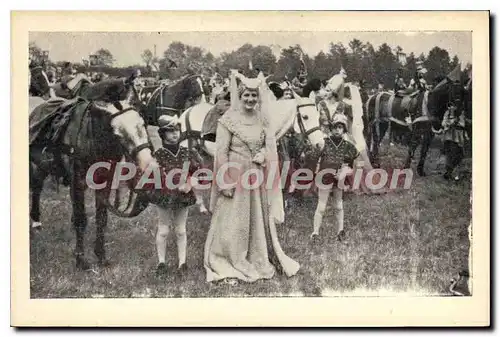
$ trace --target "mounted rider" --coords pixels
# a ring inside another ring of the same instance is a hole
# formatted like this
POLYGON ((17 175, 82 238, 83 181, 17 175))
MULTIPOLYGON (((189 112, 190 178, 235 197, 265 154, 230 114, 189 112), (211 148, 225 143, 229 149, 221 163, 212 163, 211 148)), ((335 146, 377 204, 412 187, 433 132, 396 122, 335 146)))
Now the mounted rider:
POLYGON ((70 62, 66 62, 63 66, 62 73, 61 81, 53 85, 54 90, 56 95, 60 97, 67 98, 73 98, 81 95, 83 91, 87 86, 93 84, 86 74, 80 73, 78 75, 77 71, 70 62))
POLYGON ((427 87, 427 83, 424 77, 426 76, 424 76, 427 72, 427 68, 423 67, 423 63, 422 61, 416 61, 417 67, 415 75, 415 76, 411 81, 409 87, 413 89, 413 90, 426 91, 427 87))
POLYGON ((394 86, 394 92, 396 93, 399 91, 407 89, 407 87, 404 81, 403 74, 403 69, 401 68, 399 68, 395 79, 394 86))
POLYGON ((292 86, 300 90, 306 85, 307 79, 307 75, 308 75, 305 63, 303 59, 303 55, 301 53, 300 59, 300 63, 299 70, 296 77, 292 80, 292 86))
POLYGON ((280 85, 279 87, 283 90, 283 96, 279 99, 282 100, 292 99, 294 98, 291 85, 288 81, 283 81, 280 85))

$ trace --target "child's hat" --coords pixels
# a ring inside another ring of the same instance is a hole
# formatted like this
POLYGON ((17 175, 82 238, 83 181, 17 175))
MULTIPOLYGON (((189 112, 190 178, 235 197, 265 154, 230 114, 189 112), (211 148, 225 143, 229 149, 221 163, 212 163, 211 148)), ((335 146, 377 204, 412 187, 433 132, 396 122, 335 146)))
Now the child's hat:
POLYGON ((164 131, 173 130, 179 130, 180 128, 180 122, 178 118, 175 116, 163 115, 159 117, 158 122, 159 130, 166 130, 164 131))
POLYGON ((344 114, 340 113, 338 113, 334 115, 331 122, 331 126, 333 127, 338 124, 342 124, 346 130, 348 129, 348 125, 347 118, 344 114))

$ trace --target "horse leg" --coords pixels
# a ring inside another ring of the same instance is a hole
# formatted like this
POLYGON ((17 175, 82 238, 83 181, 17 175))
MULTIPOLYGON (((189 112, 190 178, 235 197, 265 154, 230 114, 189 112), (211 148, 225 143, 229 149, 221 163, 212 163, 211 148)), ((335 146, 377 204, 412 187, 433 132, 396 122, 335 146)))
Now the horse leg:
POLYGON ((365 135, 365 139, 366 143, 367 153, 369 157, 370 161, 372 161, 372 151, 373 153, 372 147, 373 139, 370 125, 368 125, 364 128, 366 128, 365 135))
POLYGON ((379 168, 380 164, 379 151, 382 140, 384 137, 388 127, 387 123, 385 122, 376 121, 374 125, 373 124, 372 135, 373 133, 372 147, 373 151, 372 152, 372 159, 371 157, 373 167, 375 168, 379 168))
POLYGON ((419 143, 420 134, 417 131, 413 130, 409 136, 408 153, 404 168, 406 169, 411 167, 412 162, 414 157, 414 154, 419 143))
POLYGON ((32 222, 32 228, 38 228, 42 226, 42 224, 40 221, 40 200, 41 194, 43 190, 44 182, 47 176, 45 172, 41 170, 35 171, 35 168, 30 175, 31 199, 31 203, 30 218, 32 222))
MULTIPOLYGON (((392 123, 389 121, 385 122, 385 121, 381 123, 380 128, 380 136, 379 140, 381 144, 382 142, 390 126, 389 124, 392 123)), ((389 133, 389 143, 391 142, 391 138, 390 140, 391 135, 389 133)))
POLYGON ((370 149, 371 147, 370 155, 370 159, 374 168, 378 168, 380 167, 379 156, 379 137, 376 131, 376 128, 375 123, 379 122, 375 122, 372 126, 371 131, 371 142, 370 149))
POLYGON ((102 266, 107 266, 111 263, 106 259, 105 244, 105 231, 107 226, 108 212, 106 205, 104 203, 104 198, 108 196, 104 191, 96 190, 95 196, 96 218, 95 216, 96 230, 96 239, 94 247, 94 252, 98 259, 98 263, 102 266))
POLYGON ((424 166, 428 150, 429 150, 433 137, 433 132, 429 130, 424 133, 423 137, 423 141, 421 147, 421 152, 418 166, 417 167, 417 172, 419 176, 425 176, 424 166))
POLYGON ((82 270, 90 270, 90 264, 85 260, 84 245, 84 238, 87 225, 87 216, 86 216, 84 200, 85 194, 85 190, 83 184, 79 180, 76 173, 73 171, 70 189, 73 210, 72 217, 72 221, 76 234, 76 247, 75 252, 77 269, 82 270))

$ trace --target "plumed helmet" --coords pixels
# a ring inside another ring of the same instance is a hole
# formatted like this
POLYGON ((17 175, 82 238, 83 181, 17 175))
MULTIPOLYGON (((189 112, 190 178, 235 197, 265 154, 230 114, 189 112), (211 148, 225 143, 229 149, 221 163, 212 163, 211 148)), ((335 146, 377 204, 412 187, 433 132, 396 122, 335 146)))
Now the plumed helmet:
POLYGON ((180 122, 176 116, 163 115, 158 118, 158 121, 159 131, 171 131, 180 130, 180 122))
POLYGON ((345 130, 347 131, 348 127, 348 123, 347 118, 344 114, 338 113, 334 115, 331 121, 331 124, 332 128, 336 126, 337 124, 341 124, 343 125, 345 130))

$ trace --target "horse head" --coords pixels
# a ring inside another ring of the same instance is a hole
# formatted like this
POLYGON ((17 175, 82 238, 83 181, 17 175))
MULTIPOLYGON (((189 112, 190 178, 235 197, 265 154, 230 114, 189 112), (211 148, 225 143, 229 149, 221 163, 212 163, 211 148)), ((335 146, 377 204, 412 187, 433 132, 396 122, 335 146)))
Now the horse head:
POLYGON ((324 144, 324 136, 319 122, 320 118, 319 112, 314 101, 307 97, 296 97, 295 100, 297 104, 297 111, 296 118, 294 122, 294 131, 299 133, 306 137, 309 143, 313 146, 317 147, 322 148, 324 144))
POLYGON ((140 114, 136 104, 139 98, 134 86, 132 77, 124 80, 122 79, 102 82, 101 92, 100 96, 95 93, 94 105, 104 112, 113 134, 118 140, 124 149, 128 157, 137 163, 142 172, 151 164, 158 165, 152 155, 153 147, 148 135, 145 122, 140 114))
POLYGON ((340 73, 333 76, 327 82, 325 89, 327 92, 336 94, 338 96, 342 95, 343 93, 342 91, 345 84, 346 73, 345 75, 345 73, 341 71, 340 73))
POLYGON ((320 91, 321 87, 321 80, 317 78, 314 78, 309 81, 306 84, 303 89, 302 94, 303 97, 309 97, 312 91, 313 92, 317 93, 320 91))
POLYGON ((44 70, 42 66, 38 65, 30 68, 30 78, 29 91, 32 96, 36 96, 41 97, 48 98, 50 91, 50 85, 48 77, 44 70))
POLYGON ((315 103, 309 97, 301 97, 293 91, 292 92, 294 99, 276 101, 271 103, 271 122, 276 130, 276 138, 279 139, 292 129, 297 134, 301 135, 307 143, 317 147, 322 147, 324 143, 324 136, 319 123, 320 116, 315 103))
POLYGON ((178 111, 179 113, 199 102, 204 93, 202 80, 199 75, 188 75, 162 90, 161 94, 161 106, 178 111))
MULTIPOLYGON (((465 90, 464 86, 459 82, 452 82, 449 78, 445 78, 435 86, 428 94, 428 109, 432 117, 431 120, 433 131, 439 133, 442 128, 441 124, 445 113, 448 107, 451 102, 456 102, 460 105, 464 103, 465 90)), ((458 107, 461 109, 465 107, 458 107)))

